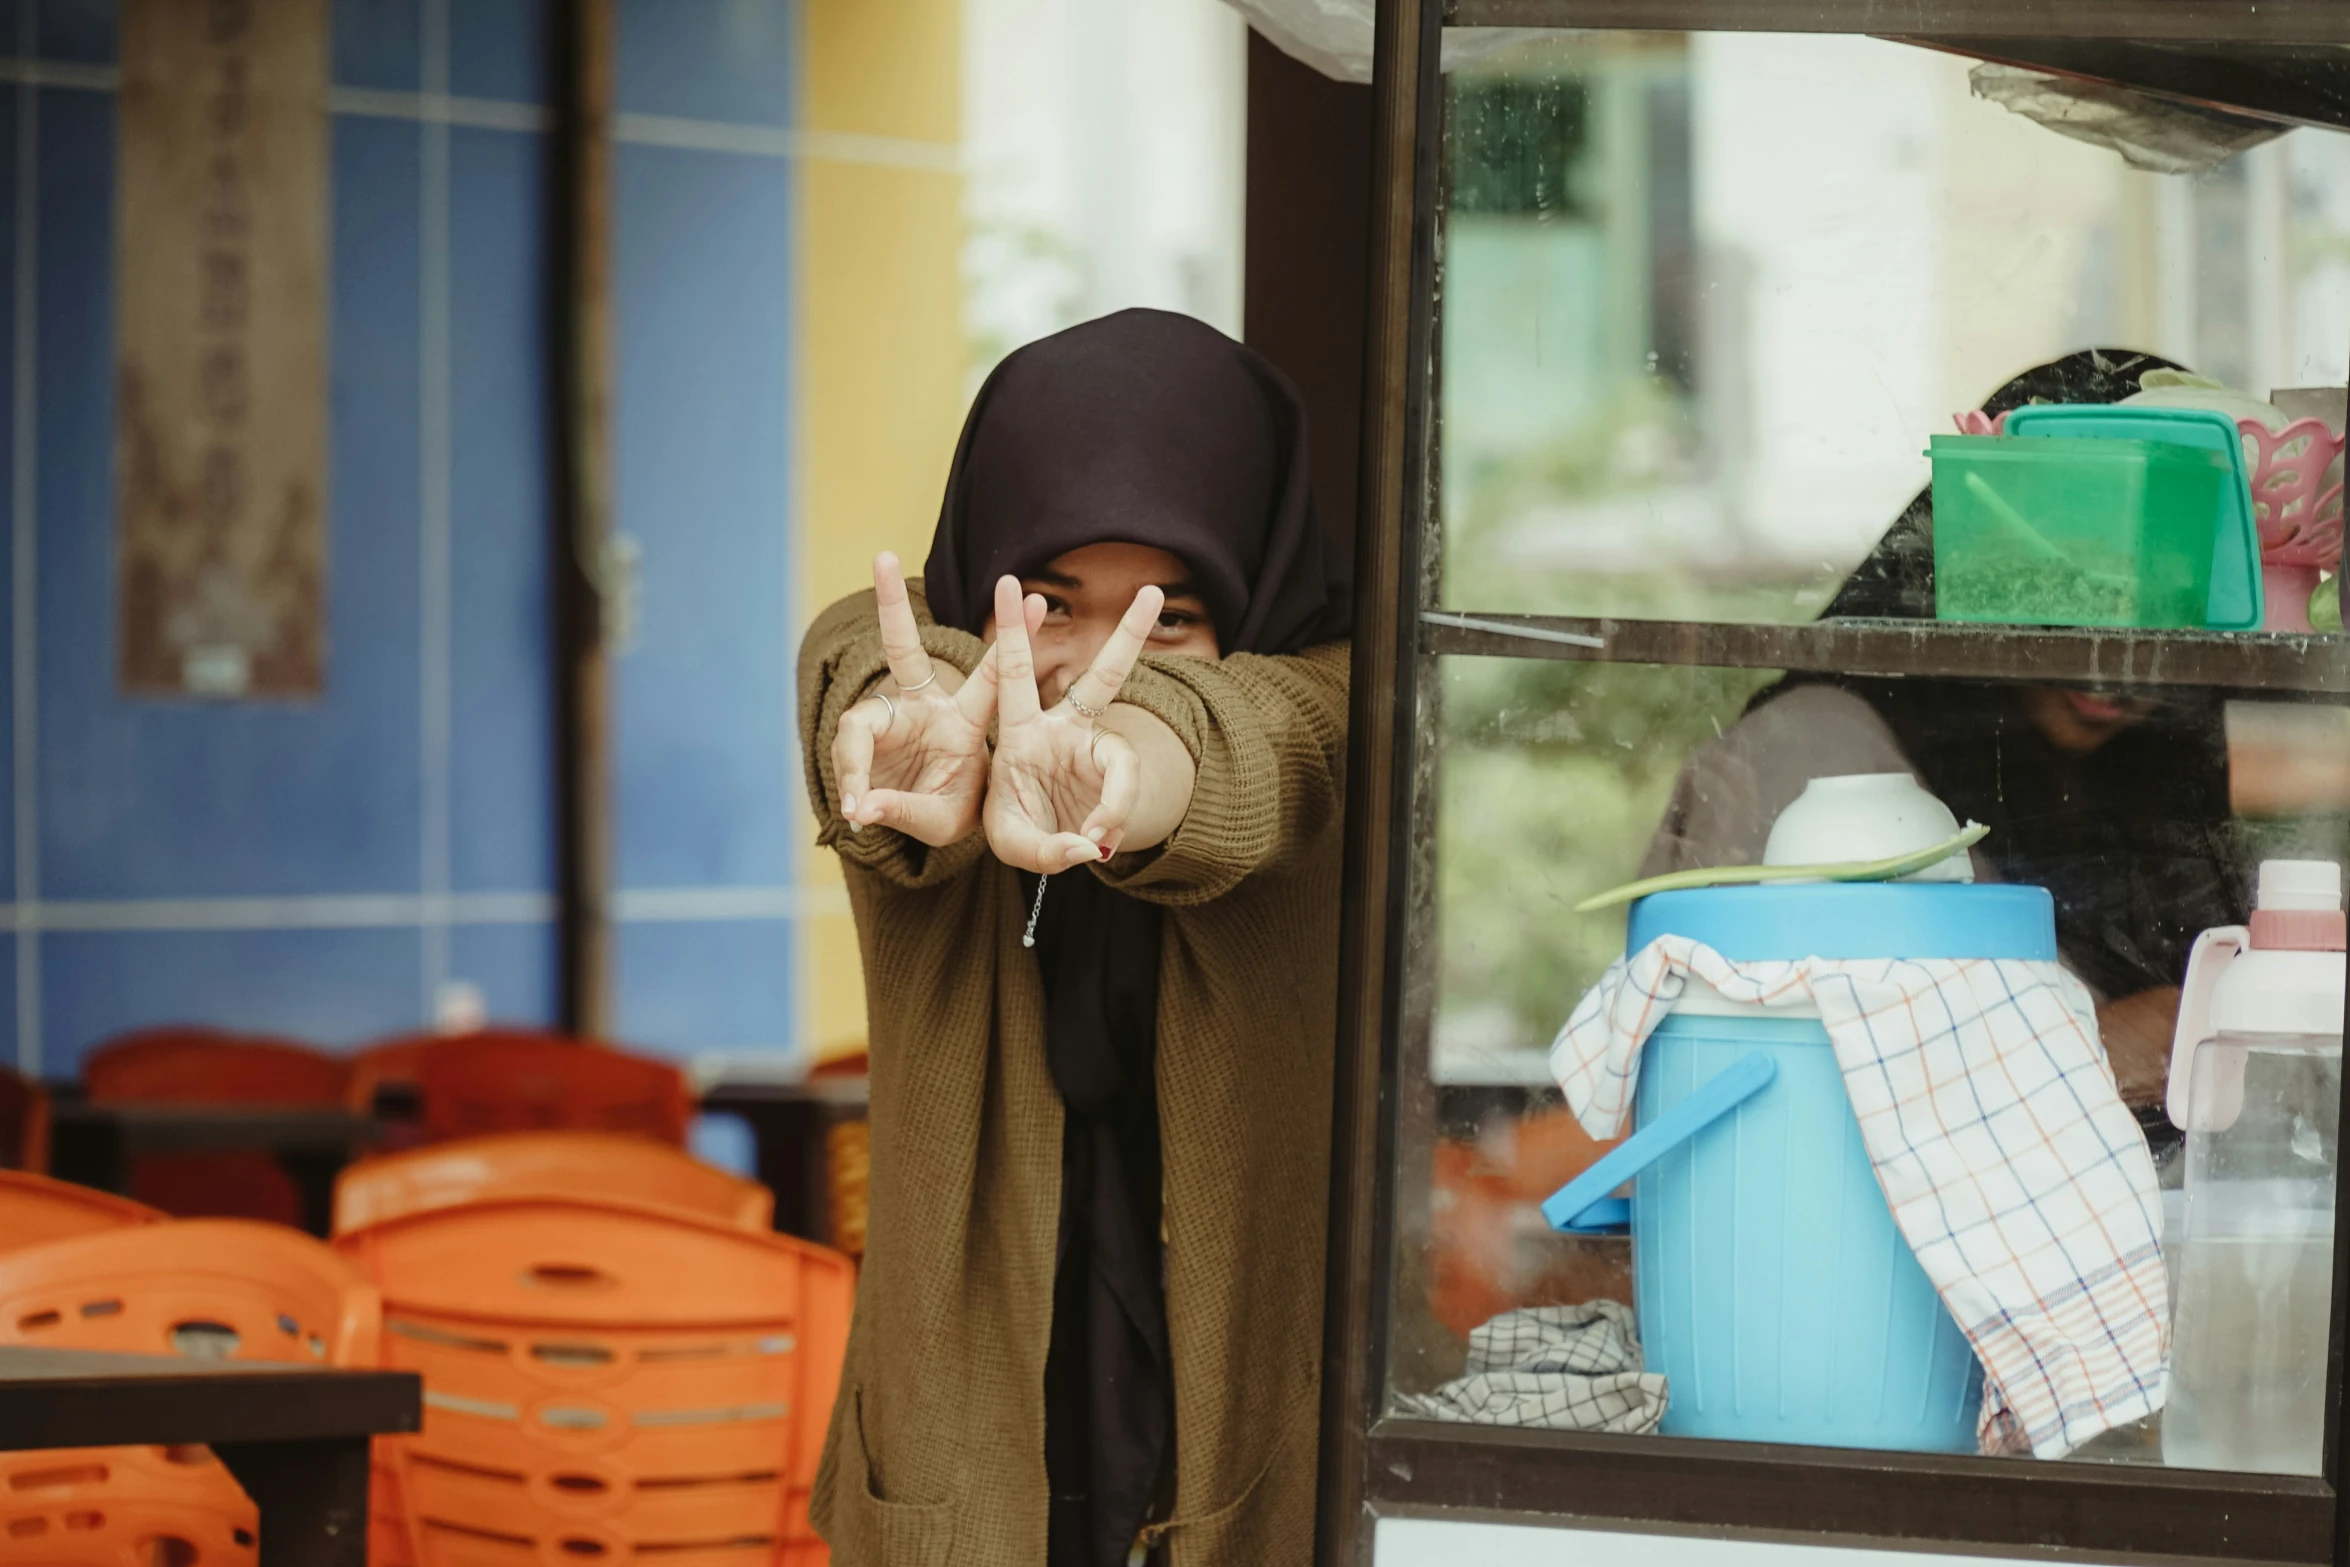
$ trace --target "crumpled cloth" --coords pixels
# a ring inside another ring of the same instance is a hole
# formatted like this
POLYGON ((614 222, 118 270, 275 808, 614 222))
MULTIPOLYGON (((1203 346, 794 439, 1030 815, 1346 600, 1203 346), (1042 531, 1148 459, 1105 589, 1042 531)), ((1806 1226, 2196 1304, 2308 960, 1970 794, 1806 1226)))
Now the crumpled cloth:
POLYGON ((1832 1043, 1869 1158, 1900 1230, 1984 1367, 1986 1389, 1977 1435, 1986 1454, 2024 1450, 2048 1459, 2162 1407, 2168 1324, 2158 1183, 2142 1132, 2120 1097, 2097 1032, 2094 1003, 2084 986, 2055 962, 1996 960, 1820 960, 1736 963, 1688 937, 1664 936, 1615 964, 1578 1005, 1552 1045, 1550 1064, 1578 1121, 1596 1138, 1617 1136, 1631 1107, 1640 1050, 1693 975, 1731 1002, 1776 1007, 1815 1003, 1832 1043))
POLYGON ((1578 1305, 1519 1309, 1496 1316, 1470 1332, 1466 1373, 1428 1395, 1402 1395, 1400 1412, 1430 1418, 1473 1423, 1643 1435, 1655 1431, 1667 1407, 1666 1378, 1642 1372, 1642 1354, 1630 1308, 1607 1300, 1578 1305))

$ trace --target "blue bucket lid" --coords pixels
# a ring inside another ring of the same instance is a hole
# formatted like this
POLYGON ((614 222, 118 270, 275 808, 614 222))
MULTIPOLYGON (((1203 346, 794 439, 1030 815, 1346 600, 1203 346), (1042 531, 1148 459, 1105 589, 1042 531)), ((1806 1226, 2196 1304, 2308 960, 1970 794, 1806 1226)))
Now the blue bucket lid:
POLYGON ((2053 961, 2057 956, 2052 896, 2034 886, 1936 883, 1810 883, 1791 885, 1705 888, 1652 894, 1631 906, 1626 950, 1635 953, 1663 934, 1690 937, 1732 960, 1992 958, 2053 961))

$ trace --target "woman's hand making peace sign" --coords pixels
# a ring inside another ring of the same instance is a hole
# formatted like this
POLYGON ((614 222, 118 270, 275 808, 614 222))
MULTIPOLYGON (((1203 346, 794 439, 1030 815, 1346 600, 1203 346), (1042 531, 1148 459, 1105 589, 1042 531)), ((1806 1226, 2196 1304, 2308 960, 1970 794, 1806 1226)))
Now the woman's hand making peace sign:
MULTIPOLYGON (((978 827, 990 769, 986 733, 996 711, 997 660, 992 649, 968 678, 924 652, 898 559, 885 551, 875 561, 874 574, 880 633, 892 674, 873 695, 848 708, 839 721, 831 754, 842 815, 853 830, 884 824, 935 848, 958 842, 978 827)), ((1026 626, 1018 606, 1009 624, 1026 626)))
POLYGON ((1101 723, 1146 646, 1165 599, 1158 587, 1143 587, 1086 671, 1079 675, 1060 704, 1042 707, 1029 637, 1042 601, 1023 602, 1019 580, 1005 576, 996 589, 998 737, 983 814, 992 852, 1007 865, 1048 875, 1091 861, 1107 859, 1131 838, 1144 845, 1162 840, 1187 809, 1192 781, 1189 758, 1162 723, 1138 709, 1122 708, 1117 728, 1101 723), (1180 770, 1180 779, 1158 776, 1180 770))

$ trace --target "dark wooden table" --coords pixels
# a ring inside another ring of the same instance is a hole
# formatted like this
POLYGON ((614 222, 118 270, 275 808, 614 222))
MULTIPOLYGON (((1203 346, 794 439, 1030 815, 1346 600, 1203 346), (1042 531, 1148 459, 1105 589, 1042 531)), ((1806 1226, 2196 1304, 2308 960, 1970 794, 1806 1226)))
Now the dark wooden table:
POLYGON ((823 1244, 832 1244, 826 1161, 826 1129, 840 1121, 864 1119, 868 1100, 868 1079, 863 1076, 807 1079, 794 1082, 771 1081, 749 1076, 720 1076, 703 1087, 698 1107, 706 1113, 737 1115, 750 1129, 756 1150, 755 1177, 774 1193, 776 1230, 823 1244))
POLYGON ((366 1567, 370 1436, 419 1429, 422 1382, 412 1373, 0 1346, 0 1451, 93 1446, 206 1444, 220 1458, 260 1511, 260 1567, 366 1567))
POLYGON ((323 1238, 329 1231, 334 1181, 341 1169, 382 1135, 377 1117, 332 1106, 208 1105, 142 1102, 94 1104, 69 1087, 52 1087, 50 1173, 62 1179, 127 1196, 131 1162, 139 1156, 249 1150, 269 1152, 286 1171, 302 1194, 304 1228, 323 1238))

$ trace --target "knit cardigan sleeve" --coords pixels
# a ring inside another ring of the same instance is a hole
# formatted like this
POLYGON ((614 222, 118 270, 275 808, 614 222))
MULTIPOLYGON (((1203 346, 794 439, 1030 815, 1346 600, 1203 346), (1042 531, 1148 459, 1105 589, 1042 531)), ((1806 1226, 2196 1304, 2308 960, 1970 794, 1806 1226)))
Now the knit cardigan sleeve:
POLYGON ((1142 661, 1121 691, 1118 700, 1143 708, 1170 726, 1192 755, 1198 771, 1187 817, 1163 846, 1118 858, 1094 873, 1133 896, 1172 905, 1205 904, 1257 872, 1289 866, 1320 840, 1342 809, 1351 650, 1347 643, 1329 643, 1289 656, 1237 654, 1217 661, 1163 657, 1142 661))
MULTIPOLYGON (((972 869, 986 854, 985 835, 977 830, 955 844, 935 849, 887 827, 875 826, 853 833, 840 812, 831 754, 841 714, 851 705, 867 696, 889 669, 881 641, 874 595, 869 589, 835 603, 818 616, 803 640, 798 664, 799 732, 810 801, 820 825, 818 843, 837 852, 845 865, 869 871, 894 884, 912 889, 940 884, 972 869)), ((923 644, 930 656, 968 675, 984 654, 984 645, 973 635, 934 623, 917 584, 908 584, 923 644)))

